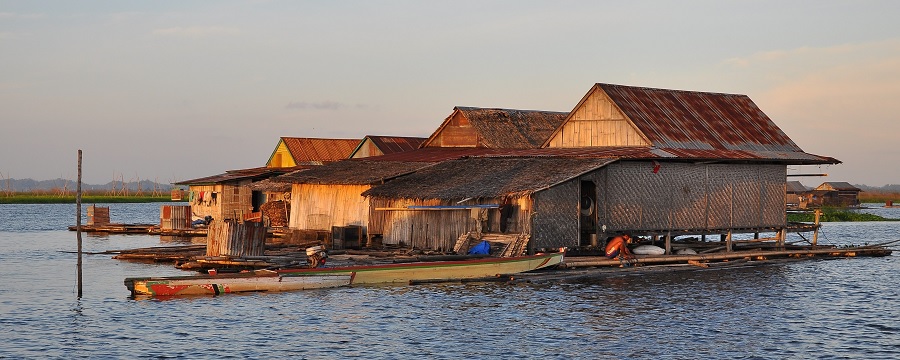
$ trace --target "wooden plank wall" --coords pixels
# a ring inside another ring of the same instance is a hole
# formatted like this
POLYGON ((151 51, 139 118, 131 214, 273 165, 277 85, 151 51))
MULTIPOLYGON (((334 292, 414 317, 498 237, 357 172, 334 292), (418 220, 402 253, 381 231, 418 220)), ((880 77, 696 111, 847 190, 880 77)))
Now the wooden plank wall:
MULTIPOLYGON (((430 249, 450 251, 460 235, 480 229, 484 233, 488 232, 499 233, 500 209, 477 210, 466 209, 460 210, 372 211, 370 234, 382 234, 384 244, 404 244, 421 249, 430 249), (487 217, 484 225, 479 227, 479 217, 487 217)), ((404 208, 411 206, 502 204, 504 199, 483 199, 476 201, 469 201, 461 204, 451 200, 426 200, 398 199, 390 200, 381 199, 373 201, 373 207, 404 208)), ((512 215, 507 224, 506 233, 518 233, 530 230, 528 219, 530 212, 530 199, 525 197, 511 200, 512 215)))
POLYGON ((476 132, 469 121, 460 112, 456 111, 451 117, 446 125, 439 133, 435 135, 434 140, 430 143, 429 147, 477 147, 480 143, 476 132))
POLYGON ((627 119, 625 116, 601 90, 596 90, 575 110, 560 131, 556 133, 549 143, 549 147, 582 147, 605 146, 649 146, 646 141, 627 119))
POLYGON ((365 142, 361 145, 357 151, 353 154, 352 158, 365 158, 367 157, 383 155, 381 152, 369 138, 366 138, 365 142))
POLYGON ((218 200, 218 196, 215 202, 205 199, 202 201, 198 201, 198 192, 206 192, 210 194, 214 192, 221 193, 223 189, 223 185, 219 184, 214 185, 206 185, 190 186, 190 191, 194 193, 193 198, 190 204, 191 206, 192 216, 194 220, 203 218, 206 216, 212 216, 213 219, 220 220, 224 219, 222 216, 222 211, 221 204, 218 200))
POLYGON ((369 220, 369 200, 359 194, 372 187, 368 185, 330 185, 294 184, 292 188, 291 201, 291 212, 290 227, 305 230, 331 230, 331 226, 342 226, 355 225, 367 228, 369 220))

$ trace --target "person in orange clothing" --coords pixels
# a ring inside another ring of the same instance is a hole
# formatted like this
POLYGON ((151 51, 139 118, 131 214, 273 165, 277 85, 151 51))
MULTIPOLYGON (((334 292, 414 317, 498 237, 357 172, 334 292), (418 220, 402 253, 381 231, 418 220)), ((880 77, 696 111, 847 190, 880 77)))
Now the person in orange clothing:
POLYGON ((605 251, 605 256, 611 259, 616 258, 621 260, 625 260, 633 258, 633 256, 629 250, 627 244, 631 243, 632 239, 629 235, 625 234, 626 235, 617 236, 610 240, 607 244, 605 251))

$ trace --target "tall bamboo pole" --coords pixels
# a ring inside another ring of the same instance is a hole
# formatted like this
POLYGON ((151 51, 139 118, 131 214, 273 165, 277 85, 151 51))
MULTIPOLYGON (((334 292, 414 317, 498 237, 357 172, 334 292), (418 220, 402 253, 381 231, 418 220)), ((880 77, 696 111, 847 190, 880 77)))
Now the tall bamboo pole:
POLYGON ((76 218, 77 256, 77 294, 78 298, 81 298, 83 293, 82 258, 82 246, 81 223, 81 211, 82 189, 82 150, 78 149, 77 172, 76 208, 76 218))

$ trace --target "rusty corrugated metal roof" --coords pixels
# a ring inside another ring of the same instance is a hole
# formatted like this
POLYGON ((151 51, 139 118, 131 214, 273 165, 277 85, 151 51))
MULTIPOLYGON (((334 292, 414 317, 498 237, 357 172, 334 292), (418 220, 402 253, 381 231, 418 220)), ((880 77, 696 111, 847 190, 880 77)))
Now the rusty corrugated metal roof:
POLYGON ((596 86, 602 89, 618 107, 651 142, 653 146, 665 149, 728 150, 791 153, 802 153, 801 149, 746 95, 647 88, 598 83, 596 86))
POLYGON ((360 139, 341 139, 307 138, 282 137, 281 139, 285 144, 294 160, 296 164, 319 164, 325 162, 347 159, 360 142, 360 139))
POLYGON ((370 135, 365 137, 370 139, 375 146, 384 154, 389 154, 414 150, 418 148, 427 138, 415 137, 382 136, 376 136, 370 135))
POLYGON ((211 184, 240 181, 249 179, 252 180, 259 180, 273 177, 291 172, 309 168, 309 166, 298 166, 287 168, 276 168, 262 167, 245 169, 229 170, 221 174, 194 179, 177 182, 175 185, 196 185, 211 184))
POLYGON ((484 155, 496 153, 502 153, 502 151, 493 149, 481 148, 450 148, 428 147, 415 150, 365 158, 367 160, 375 161, 426 162, 439 162, 464 157, 484 155))
POLYGON ((479 154, 470 154, 464 156, 493 157, 525 156, 536 157, 562 157, 605 158, 665 160, 712 161, 737 161, 770 162, 792 164, 807 164, 840 163, 836 159, 800 152, 776 152, 754 151, 728 150, 663 149, 648 147, 597 147, 563 148, 517 149, 496 150, 479 154))

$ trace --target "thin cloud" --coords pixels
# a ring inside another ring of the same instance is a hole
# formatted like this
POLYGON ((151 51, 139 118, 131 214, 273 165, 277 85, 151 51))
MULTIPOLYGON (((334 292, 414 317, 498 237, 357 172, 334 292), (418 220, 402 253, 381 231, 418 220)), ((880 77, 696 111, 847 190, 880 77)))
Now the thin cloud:
POLYGON ((368 107, 363 104, 352 105, 333 101, 310 102, 300 101, 292 101, 285 106, 286 109, 297 110, 329 110, 334 111, 352 109, 364 109, 368 107))
POLYGON ((731 66, 744 68, 749 66, 765 64, 797 58, 812 58, 829 57, 844 54, 854 54, 864 52, 880 51, 900 48, 900 39, 888 39, 888 40, 860 43, 853 43, 824 47, 800 47, 792 49, 782 49, 759 52, 743 57, 736 57, 725 60, 724 63, 731 66))
POLYGON ((0 12, 0 19, 10 19, 14 18, 25 19, 33 19, 40 18, 44 17, 44 14, 37 13, 33 14, 24 14, 8 12, 0 12))
POLYGON ((190 27, 176 27, 157 29, 152 32, 154 35, 165 36, 200 38, 214 36, 239 34, 240 30, 236 28, 212 26, 205 27, 199 26, 194 26, 190 27))

